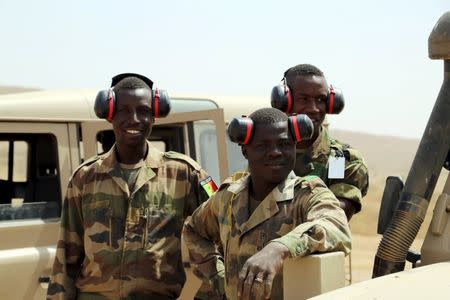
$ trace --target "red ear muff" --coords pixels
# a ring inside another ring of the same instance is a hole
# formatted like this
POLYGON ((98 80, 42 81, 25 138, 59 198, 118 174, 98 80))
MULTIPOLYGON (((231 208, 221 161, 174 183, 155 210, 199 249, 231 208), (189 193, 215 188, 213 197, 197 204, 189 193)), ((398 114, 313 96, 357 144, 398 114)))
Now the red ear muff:
POLYGON ((94 106, 94 110, 97 117, 111 121, 114 115, 116 104, 116 98, 113 89, 107 89, 109 90, 105 90, 99 91, 96 97, 94 106))
POLYGON ((156 88, 154 92, 153 103, 152 108, 153 106, 153 116, 156 118, 158 118, 159 112, 159 92, 157 88, 156 88))
MULTIPOLYGON (((115 93, 113 87, 119 82, 123 79, 127 77, 136 77, 144 81, 149 87, 151 89, 153 85, 153 82, 145 76, 133 73, 125 73, 114 76, 112 80, 111 87, 109 90, 105 90, 99 91, 97 95, 95 100, 94 109, 95 113, 99 118, 106 119, 111 122, 114 116, 116 109, 117 105, 117 101, 115 93)), ((151 103, 152 115, 154 118, 158 118, 166 117, 169 113, 171 109, 170 98, 168 94, 165 90, 160 90, 156 89, 151 91, 151 103)))
POLYGON ((271 94, 271 105, 272 107, 280 110, 286 113, 290 113, 293 107, 293 101, 290 89, 289 88, 286 84, 282 84, 284 85, 278 85, 273 88, 271 94))
POLYGON ((155 88, 155 90, 152 90, 152 101, 151 105, 152 109, 152 113, 153 117, 158 118, 166 117, 169 113, 171 109, 170 97, 166 91, 155 88))
POLYGON ((115 94, 113 90, 114 89, 109 89, 108 98, 108 111, 107 120, 111 122, 114 115, 115 107, 115 94))
POLYGON ((330 87, 329 93, 327 99, 327 113, 330 114, 338 114, 343 110, 345 103, 343 94, 341 90, 333 87, 331 84, 330 87))
POLYGON ((312 136, 314 131, 314 127, 313 123, 307 115, 301 114, 297 115, 293 115, 288 118, 288 122, 289 130, 293 138, 296 142, 299 142, 311 139, 312 136))
POLYGON ((249 143, 252 137, 254 129, 253 122, 250 118, 244 116, 240 118, 233 118, 229 124, 227 130, 228 135, 231 141, 240 145, 245 145, 249 143))

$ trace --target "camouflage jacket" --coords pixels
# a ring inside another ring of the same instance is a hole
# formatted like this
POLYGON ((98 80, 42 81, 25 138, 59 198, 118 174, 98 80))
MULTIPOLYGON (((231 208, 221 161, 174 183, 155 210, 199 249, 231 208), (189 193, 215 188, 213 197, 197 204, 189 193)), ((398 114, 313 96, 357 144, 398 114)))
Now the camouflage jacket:
POLYGON ((322 127, 321 132, 316 140, 311 147, 303 151, 297 153, 295 171, 298 176, 313 175, 320 177, 327 185, 330 190, 334 193, 337 198, 343 198, 351 201, 355 204, 356 213, 361 210, 362 197, 366 195, 369 185, 368 168, 360 152, 354 149, 349 146, 331 138, 326 128, 322 127), (341 156, 345 157, 345 173, 343 179, 328 179, 328 170, 329 166, 328 161, 330 156, 340 157, 341 156))
MULTIPOLYGON (((282 243, 288 247, 292 257, 301 257, 314 252, 339 251, 349 253, 351 246, 351 237, 346 217, 336 198, 317 176, 310 176, 303 178, 295 176, 292 171, 287 179, 276 187, 260 204, 249 217, 248 208, 249 202, 248 193, 249 174, 245 173, 227 179, 213 196, 195 211, 190 219, 185 225, 183 231, 183 237, 188 248, 192 264, 204 276, 210 279, 210 284, 218 291, 225 291, 228 299, 237 299, 238 275, 247 259, 272 241, 276 241, 282 243), (224 250, 224 257, 216 251, 215 243, 220 243, 224 250)), ((282 299, 282 273, 275 277, 271 299, 282 299)))
POLYGON ((47 299, 139 299, 150 295, 156 300, 160 294, 163 298, 178 298, 185 281, 185 275, 182 263, 180 239, 183 222, 198 206, 208 198, 206 191, 201 188, 200 182, 209 176, 195 161, 185 155, 173 152, 162 153, 149 145, 149 151, 135 183, 134 190, 129 191, 128 186, 121 176, 121 170, 113 147, 109 152, 86 162, 78 168, 70 179, 62 213, 60 234, 47 299))

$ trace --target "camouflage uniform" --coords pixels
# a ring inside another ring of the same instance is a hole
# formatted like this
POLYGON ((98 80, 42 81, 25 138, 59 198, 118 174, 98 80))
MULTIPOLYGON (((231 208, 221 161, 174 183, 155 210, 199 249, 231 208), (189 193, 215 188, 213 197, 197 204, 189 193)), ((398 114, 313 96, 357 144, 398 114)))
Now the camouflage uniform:
MULTIPOLYGON (((227 299, 237 299, 238 274, 248 258, 259 251, 271 241, 277 241, 287 246, 292 257, 301 257, 314 252, 339 251, 349 253, 351 245, 351 239, 347 219, 336 198, 316 176, 296 177, 292 171, 287 179, 278 185, 260 204, 250 216, 248 208, 249 203, 248 186, 250 176, 245 173, 241 173, 226 180, 212 197, 194 212, 191 218, 184 226, 183 237, 188 248, 192 264, 206 277, 210 279, 211 285, 217 290, 226 291, 227 299), (215 243, 220 243, 224 250, 224 257, 216 251, 215 243)), ((272 292, 271 299, 282 299, 282 273, 275 277, 272 292)))
POLYGON ((369 183, 368 171, 367 166, 360 152, 352 148, 348 145, 335 140, 330 137, 326 128, 322 127, 319 135, 311 147, 303 151, 298 151, 296 158, 296 164, 294 171, 298 176, 315 175, 322 179, 337 198, 343 198, 353 202, 356 208, 355 213, 359 212, 361 208, 362 197, 366 195, 369 183), (345 174, 343 179, 328 179, 328 160, 330 156, 341 156, 345 157, 345 174))
POLYGON ((109 152, 86 162, 75 171, 69 183, 61 219, 61 229, 47 299, 172 299, 178 297, 185 282, 185 275, 182 263, 180 239, 182 226, 185 219, 197 207, 209 197, 201 187, 200 181, 209 177, 198 164, 187 156, 173 152, 162 153, 149 145, 148 154, 136 180, 133 191, 129 191, 127 183, 122 179, 120 167, 113 147, 109 152))

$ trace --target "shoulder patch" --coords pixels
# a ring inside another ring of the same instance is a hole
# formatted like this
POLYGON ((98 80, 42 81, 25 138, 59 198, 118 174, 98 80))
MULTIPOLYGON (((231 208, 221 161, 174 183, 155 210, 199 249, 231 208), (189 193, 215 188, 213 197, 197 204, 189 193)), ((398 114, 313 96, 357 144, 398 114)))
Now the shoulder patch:
POLYGON ((207 194, 209 198, 217 189, 218 189, 215 183, 211 177, 212 176, 208 176, 207 178, 201 181, 200 180, 200 184, 207 194))
POLYGON ((173 151, 167 151, 169 152, 164 152, 164 156, 170 159, 172 159, 181 160, 186 162, 190 165, 196 170, 198 171, 202 169, 201 168, 200 164, 190 157, 184 154, 173 151))

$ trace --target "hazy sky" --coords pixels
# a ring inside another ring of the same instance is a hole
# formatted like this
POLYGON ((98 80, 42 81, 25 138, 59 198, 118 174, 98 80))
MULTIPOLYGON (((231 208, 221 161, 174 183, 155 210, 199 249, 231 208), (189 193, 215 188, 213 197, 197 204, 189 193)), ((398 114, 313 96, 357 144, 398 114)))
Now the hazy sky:
POLYGON ((285 69, 299 63, 313 63, 323 70, 329 82, 342 89, 346 98, 346 107, 341 115, 329 118, 333 128, 412 137, 421 137, 442 82, 443 62, 428 59, 428 37, 434 25, 443 13, 450 10, 450 0, 404 1, 280 1, 230 1, 96 1, 0 0, 0 34, 2 43, 0 53, 0 85, 32 86, 47 89, 78 88, 106 89, 112 76, 122 72, 139 72, 151 78, 161 87, 173 93, 267 96, 268 100, 271 88, 279 82, 285 69))

